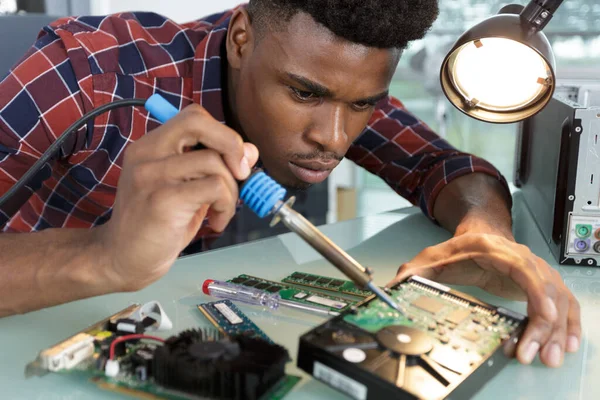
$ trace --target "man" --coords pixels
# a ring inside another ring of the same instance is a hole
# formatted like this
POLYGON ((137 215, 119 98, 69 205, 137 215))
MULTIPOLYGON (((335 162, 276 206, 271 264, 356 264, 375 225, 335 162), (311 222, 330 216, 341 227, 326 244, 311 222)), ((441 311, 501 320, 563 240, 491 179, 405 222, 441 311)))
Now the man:
POLYGON ((275 180, 300 189, 324 180, 344 155, 382 178, 403 196, 420 205, 427 216, 455 234, 452 240, 427 249, 399 270, 397 280, 415 273, 446 282, 476 285, 501 296, 528 300, 529 326, 515 353, 521 362, 530 363, 538 352, 545 365, 560 366, 565 351, 577 351, 581 334, 578 304, 554 270, 525 247, 515 243, 511 232, 510 197, 505 180, 485 161, 455 150, 386 94, 399 58, 407 43, 423 36, 437 16, 437 1, 331 0, 326 8, 317 0, 250 0, 250 5, 181 26, 154 14, 141 13, 104 17, 65 18, 44 29, 34 47, 0 84, 0 193, 5 193, 69 125, 91 109, 120 98, 146 98, 156 91, 184 110, 162 127, 142 109, 120 109, 103 115, 77 133, 61 150, 59 157, 4 207, 0 243, 2 277, 0 284, 0 315, 11 315, 95 295, 141 289, 164 275, 187 244, 223 230, 234 215, 238 196, 237 181, 245 179, 258 160, 275 180), (185 151, 200 142, 204 150, 185 151))

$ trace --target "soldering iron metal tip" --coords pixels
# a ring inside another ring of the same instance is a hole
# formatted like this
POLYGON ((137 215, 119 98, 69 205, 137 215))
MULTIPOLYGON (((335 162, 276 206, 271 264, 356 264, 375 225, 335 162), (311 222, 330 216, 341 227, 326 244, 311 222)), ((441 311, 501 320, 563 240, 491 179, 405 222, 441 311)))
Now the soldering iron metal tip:
POLYGON ((396 303, 388 294, 373 283, 373 281, 370 281, 367 286, 376 296, 387 304, 392 308, 397 311, 401 314, 404 314, 396 303))

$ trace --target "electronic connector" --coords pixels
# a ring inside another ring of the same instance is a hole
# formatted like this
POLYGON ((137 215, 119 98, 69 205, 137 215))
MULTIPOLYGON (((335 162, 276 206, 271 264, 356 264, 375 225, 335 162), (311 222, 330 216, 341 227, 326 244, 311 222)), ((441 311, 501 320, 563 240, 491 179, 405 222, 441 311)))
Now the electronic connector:
POLYGON ((82 361, 92 356, 94 352, 94 337, 86 333, 80 333, 40 353, 40 358, 41 366, 46 369, 53 372, 65 369, 70 369, 78 364, 82 361))

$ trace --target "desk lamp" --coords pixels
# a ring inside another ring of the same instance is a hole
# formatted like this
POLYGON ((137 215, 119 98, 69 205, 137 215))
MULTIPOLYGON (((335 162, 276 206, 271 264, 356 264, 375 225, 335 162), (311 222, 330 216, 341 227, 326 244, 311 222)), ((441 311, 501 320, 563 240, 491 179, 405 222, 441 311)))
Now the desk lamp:
POLYGON ((553 95, 555 87, 555 59, 549 42, 542 30, 549 21, 563 0, 533 0, 526 6, 510 4, 502 8, 497 15, 491 17, 472 27, 459 38, 443 61, 440 73, 441 85, 445 95, 456 108, 473 118, 487 122, 500 123, 508 123, 517 122, 536 114, 546 105, 553 95))

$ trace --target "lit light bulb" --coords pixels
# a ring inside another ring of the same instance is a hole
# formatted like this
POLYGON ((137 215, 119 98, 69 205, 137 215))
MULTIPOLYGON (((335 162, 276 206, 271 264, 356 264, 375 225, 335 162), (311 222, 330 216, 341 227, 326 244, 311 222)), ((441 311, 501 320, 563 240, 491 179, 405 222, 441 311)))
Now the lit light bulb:
POLYGON ((484 38, 479 40, 469 42, 459 48, 451 70, 451 78, 454 82, 455 86, 465 99, 474 103, 478 107, 492 111, 514 111, 525 107, 542 96, 549 89, 546 83, 551 77, 551 70, 544 59, 534 50, 523 44, 513 40, 502 38, 484 38))

